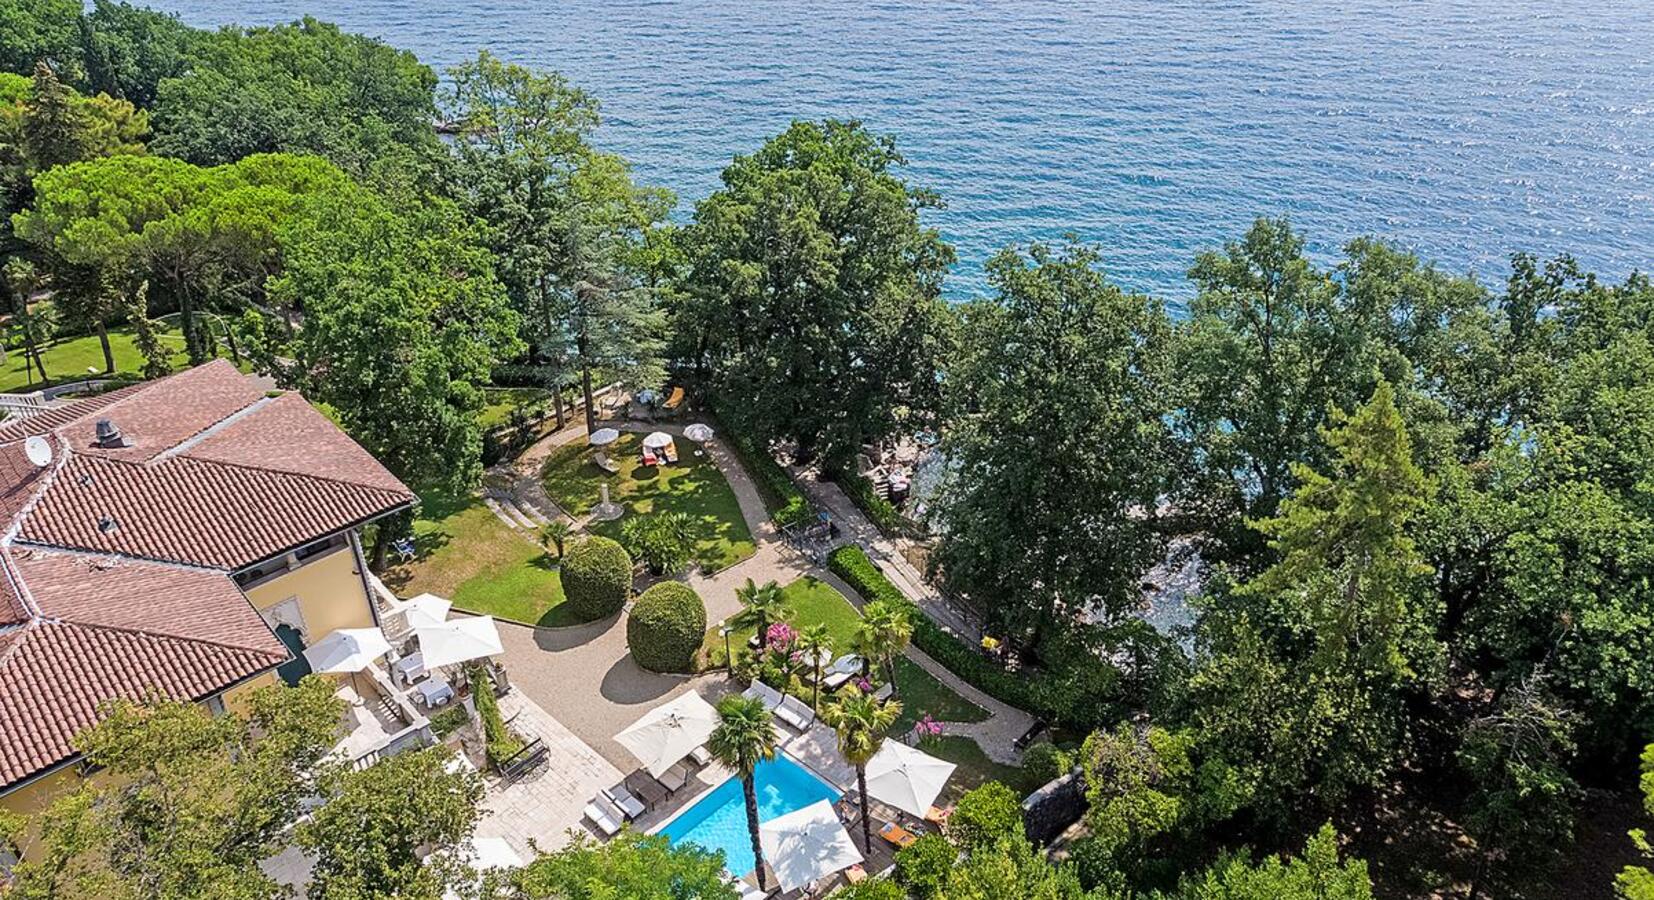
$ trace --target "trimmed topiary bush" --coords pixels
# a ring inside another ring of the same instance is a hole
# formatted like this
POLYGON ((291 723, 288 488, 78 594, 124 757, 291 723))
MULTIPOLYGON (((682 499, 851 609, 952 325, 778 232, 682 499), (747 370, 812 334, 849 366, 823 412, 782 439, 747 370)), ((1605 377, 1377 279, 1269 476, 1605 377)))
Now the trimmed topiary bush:
POLYGON ((695 591, 683 583, 673 581, 659 583, 644 591, 633 606, 627 622, 627 643, 633 657, 644 669, 659 672, 686 673, 691 671, 694 657, 700 647, 707 628, 705 604, 695 591))
POLYGON ((1022 762, 1023 770, 1028 777, 1030 784, 1044 785, 1068 773, 1074 765, 1074 759, 1072 754, 1057 747, 1053 743, 1043 741, 1033 745, 1025 751, 1022 762))
POLYGON ((560 567, 560 578, 570 610, 582 621, 593 621, 619 613, 630 595, 632 580, 632 561, 622 546, 611 539, 593 536, 569 547, 560 567))

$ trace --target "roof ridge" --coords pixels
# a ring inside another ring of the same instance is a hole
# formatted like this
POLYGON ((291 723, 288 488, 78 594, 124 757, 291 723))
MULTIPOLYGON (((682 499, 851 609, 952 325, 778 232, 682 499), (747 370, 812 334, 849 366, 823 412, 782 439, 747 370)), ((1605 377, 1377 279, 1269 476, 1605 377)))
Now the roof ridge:
MULTIPOLYGON (((291 477, 307 481, 341 485, 378 492, 382 494, 394 496, 404 496, 401 492, 381 486, 358 481, 255 465, 186 455, 179 455, 169 459, 188 461, 204 465, 221 467, 244 471, 291 477)), ((419 496, 410 489, 405 494, 417 500, 419 496)), ((128 463, 134 465, 144 465, 144 463, 128 463)))
POLYGON ((233 570, 227 568, 169 560, 149 558, 120 552, 68 547, 62 545, 42 543, 38 541, 25 539, 12 542, 11 546, 31 551, 38 551, 48 555, 75 556, 85 558, 110 558, 134 563, 197 573, 230 576, 233 570))
POLYGON ((165 449, 144 460, 143 464, 165 461, 184 454, 192 448, 245 417, 272 403, 275 397, 267 395, 257 399, 222 418, 210 424, 171 447, 165 449))
POLYGON ((243 652, 257 653, 274 658, 276 654, 267 649, 254 647, 205 638, 190 637, 123 626, 100 623, 92 623, 59 616, 40 616, 35 621, 42 625, 56 625, 98 631, 114 632, 144 638, 188 644, 201 645, 243 652))

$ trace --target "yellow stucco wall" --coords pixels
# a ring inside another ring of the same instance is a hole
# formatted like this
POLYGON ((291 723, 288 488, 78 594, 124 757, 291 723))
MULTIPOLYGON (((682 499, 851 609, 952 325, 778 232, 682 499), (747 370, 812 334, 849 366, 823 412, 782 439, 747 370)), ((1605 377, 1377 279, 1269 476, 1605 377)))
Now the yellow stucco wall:
POLYGON ((369 598, 356 565, 356 557, 348 543, 305 561, 298 568, 266 581, 252 584, 244 590, 255 608, 264 611, 295 599, 302 622, 301 630, 307 643, 313 644, 338 628, 367 628, 375 624, 369 598))

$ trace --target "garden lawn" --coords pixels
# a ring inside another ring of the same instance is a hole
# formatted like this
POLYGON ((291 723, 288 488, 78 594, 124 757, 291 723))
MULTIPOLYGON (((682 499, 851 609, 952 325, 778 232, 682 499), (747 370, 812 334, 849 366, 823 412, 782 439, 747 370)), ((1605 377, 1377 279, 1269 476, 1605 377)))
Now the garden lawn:
POLYGON ((964 793, 989 781, 999 781, 1012 788, 1020 796, 1024 796, 1041 786, 1033 783, 1020 767, 999 764, 988 757, 974 739, 959 735, 946 735, 923 742, 919 749, 934 756, 952 762, 957 766, 938 800, 938 806, 945 806, 954 802, 964 793))
MULTIPOLYGON (((138 380, 143 364, 143 357, 134 344, 130 329, 110 330, 109 335, 117 372, 112 376, 104 375, 104 357, 99 339, 94 335, 75 337, 55 342, 43 349, 44 364, 53 384, 98 377, 116 377, 138 380)), ((15 392, 34 390, 42 387, 37 378, 32 386, 28 379, 21 341, 12 341, 7 345, 4 362, 0 364, 0 391, 15 392)), ((172 360, 175 370, 187 366, 182 336, 175 332, 163 332, 159 338, 175 351, 172 360)))
POLYGON ((506 526, 477 496, 454 497, 435 491, 425 491, 414 527, 417 558, 389 569, 383 579, 404 597, 428 592, 451 599, 457 608, 531 625, 558 626, 578 623, 566 610, 556 562, 527 532, 506 526))
MULTIPOLYGON (((806 576, 782 587, 792 614, 790 624, 800 631, 817 624, 826 624, 835 657, 851 652, 850 645, 860 619, 860 614, 843 595, 830 585, 818 579, 806 576)), ((708 669, 722 667, 726 663, 723 637, 718 632, 725 623, 735 629, 729 636, 729 642, 739 657, 756 631, 756 623, 743 611, 709 629, 703 644, 703 655, 708 669)))
POLYGON ((677 439, 679 463, 645 468, 640 459, 642 434, 625 433, 606 450, 621 472, 611 477, 593 462, 594 451, 581 442, 559 448, 550 456, 543 471, 544 484, 553 501, 577 519, 583 518, 600 499, 600 486, 607 481, 613 500, 625 506, 628 515, 617 521, 592 524, 591 532, 618 540, 622 523, 629 517, 661 512, 678 512, 689 516, 695 538, 695 560, 713 570, 720 570, 753 555, 756 548, 733 490, 709 456, 694 456, 695 445, 686 439, 677 439))
POLYGON ((922 718, 928 714, 934 721, 970 723, 987 721, 989 713, 965 698, 944 684, 912 660, 902 657, 896 660, 897 695, 903 705, 902 713, 889 733, 896 735, 906 733, 922 718))

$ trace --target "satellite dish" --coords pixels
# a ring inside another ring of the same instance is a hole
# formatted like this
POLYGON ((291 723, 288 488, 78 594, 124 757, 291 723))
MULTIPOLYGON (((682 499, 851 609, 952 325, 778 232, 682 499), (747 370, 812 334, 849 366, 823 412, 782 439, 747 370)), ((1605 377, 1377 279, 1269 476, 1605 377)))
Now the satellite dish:
POLYGON ((53 451, 49 442, 44 438, 37 436, 31 436, 24 442, 24 451, 29 461, 37 467, 44 467, 51 463, 53 456, 53 451))

